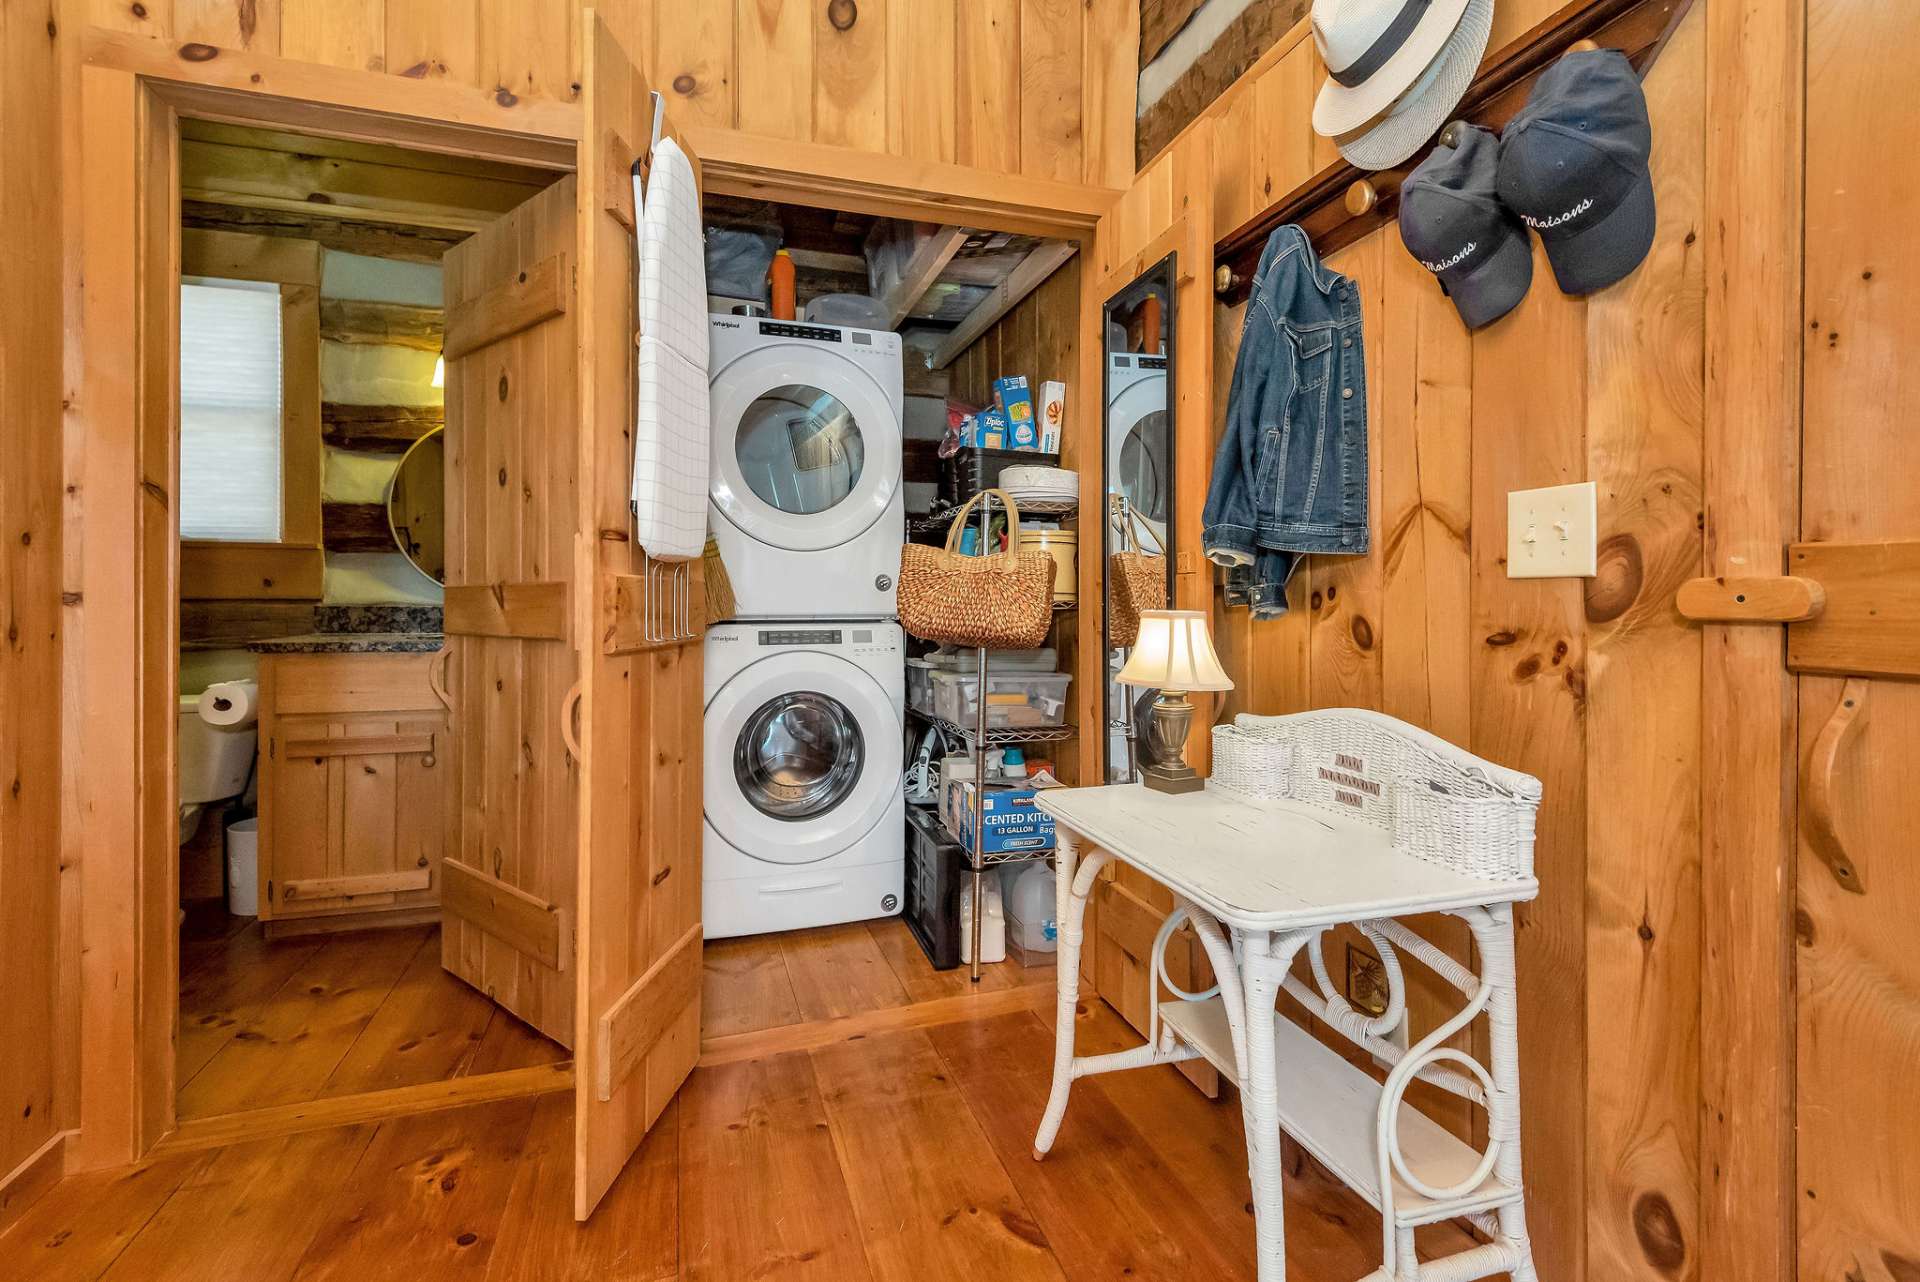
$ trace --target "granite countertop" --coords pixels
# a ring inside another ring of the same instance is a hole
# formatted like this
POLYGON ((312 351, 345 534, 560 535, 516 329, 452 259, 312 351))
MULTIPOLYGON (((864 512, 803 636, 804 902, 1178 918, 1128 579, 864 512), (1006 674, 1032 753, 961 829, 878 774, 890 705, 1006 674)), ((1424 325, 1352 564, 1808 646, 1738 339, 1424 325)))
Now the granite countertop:
POLYGON ((314 632, 280 637, 249 639, 244 644, 247 650, 261 654, 312 653, 430 653, 442 648, 441 609, 434 606, 319 606, 314 613, 314 632))
POLYGON ((325 653, 421 653, 438 651, 442 646, 443 639, 440 633, 412 632, 327 632, 247 641, 244 648, 256 654, 325 653))

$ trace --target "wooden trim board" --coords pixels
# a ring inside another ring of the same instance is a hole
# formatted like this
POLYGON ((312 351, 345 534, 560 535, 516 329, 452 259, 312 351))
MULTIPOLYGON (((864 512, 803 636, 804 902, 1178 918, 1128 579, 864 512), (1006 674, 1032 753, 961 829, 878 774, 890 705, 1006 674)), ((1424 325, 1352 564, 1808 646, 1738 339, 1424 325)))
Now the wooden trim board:
POLYGON ((286 902, 309 899, 330 899, 424 891, 431 887, 431 871, 428 867, 389 873, 285 881, 280 888, 280 898, 286 902))
POLYGON ((180 580, 182 600, 318 600, 323 596, 324 554, 321 548, 268 544, 197 542, 180 545, 180 580))
POLYGON ((319 287, 324 251, 317 241, 208 229, 186 228, 181 231, 181 267, 183 274, 200 276, 319 287))
POLYGON ((697 922, 624 993, 602 1016, 596 1070, 596 1090, 599 1100, 611 1100, 614 1090, 643 1061, 651 1048, 677 1021, 689 1003, 699 998, 702 975, 702 927, 697 922))
POLYGON ((65 1152, 70 1131, 59 1131, 50 1137, 41 1147, 24 1159, 0 1181, 0 1235, 4 1235, 26 1210, 63 1178, 65 1167, 65 1152))
POLYGON ((283 751, 288 758, 307 757, 319 758, 341 756, 418 754, 434 752, 436 737, 432 734, 394 734, 328 738, 314 738, 287 740, 283 751))
POLYGON ((567 636, 567 584, 564 580, 470 585, 448 585, 443 592, 443 627, 445 634, 508 638, 565 640, 567 636))
POLYGON ((569 289, 567 254, 563 252, 541 261, 512 279, 501 282, 447 316, 441 355, 450 362, 565 313, 569 289))
POLYGON ((448 857, 443 861, 442 908, 543 965, 562 972, 570 968, 572 941, 566 910, 448 857))
POLYGON ((799 1051, 804 1051, 880 1035, 1045 1008, 1056 999, 1055 983, 1040 983, 984 992, 975 992, 833 1018, 705 1039, 702 1045, 698 1067, 711 1067, 799 1051))
MULTIPOLYGON (((644 574, 609 574, 604 576, 611 599, 604 653, 613 657, 661 647, 685 644, 686 637, 676 635, 675 605, 671 599, 664 610, 658 600, 648 609, 648 575, 644 574), (656 635, 648 636, 649 621, 656 635)), ((705 630, 707 605, 704 562, 697 558, 686 564, 684 594, 687 631, 696 636, 705 630)), ((667 571, 654 579, 654 591, 672 593, 676 566, 650 561, 647 568, 667 571)))
POLYGON ((194 1151, 489 1102, 549 1094, 571 1089, 574 1083, 574 1066, 571 1060, 550 1064, 454 1078, 437 1082, 190 1120, 164 1136, 152 1149, 153 1156, 194 1151))

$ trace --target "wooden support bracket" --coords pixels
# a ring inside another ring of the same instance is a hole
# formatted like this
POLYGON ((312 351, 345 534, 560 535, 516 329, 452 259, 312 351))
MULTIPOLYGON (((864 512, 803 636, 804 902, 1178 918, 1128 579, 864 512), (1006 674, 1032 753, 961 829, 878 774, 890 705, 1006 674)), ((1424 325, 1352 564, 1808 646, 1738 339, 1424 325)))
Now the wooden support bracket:
POLYGON ((594 1066, 596 1098, 610 1100, 614 1090, 642 1063, 650 1050, 699 995, 702 972, 702 926, 697 922, 621 996, 600 1018, 594 1066))
POLYGON ((447 635, 470 635, 506 638, 561 640, 567 639, 567 583, 563 581, 528 581, 522 582, 447 586, 443 594, 443 629, 447 635))
POLYGON ((389 873, 328 878, 289 880, 281 884, 280 899, 286 903, 302 902, 415 892, 429 890, 431 885, 431 871, 428 867, 389 873))
POLYGON ((1786 549, 1791 574, 1767 577, 1692 579, 1681 585, 1675 605, 1681 616, 1702 623, 1783 623, 1787 625, 1787 666, 1791 671, 1842 676, 1920 677, 1920 540, 1798 543, 1786 549))
POLYGON ((490 288, 455 311, 447 319, 443 357, 450 362, 566 312, 569 281, 567 255, 560 252, 509 279, 490 288))
POLYGON ((547 967, 562 971, 569 970, 573 945, 567 911, 506 882, 449 858, 443 861, 442 906, 444 910, 547 967))

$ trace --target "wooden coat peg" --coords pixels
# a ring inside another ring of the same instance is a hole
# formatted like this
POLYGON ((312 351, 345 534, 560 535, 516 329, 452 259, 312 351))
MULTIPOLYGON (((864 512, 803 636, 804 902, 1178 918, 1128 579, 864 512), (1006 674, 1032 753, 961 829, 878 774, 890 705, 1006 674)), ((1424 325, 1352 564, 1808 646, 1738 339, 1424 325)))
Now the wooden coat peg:
POLYGON ((1601 46, 1595 41, 1591 39, 1582 39, 1572 43, 1568 48, 1568 52, 1590 52, 1599 50, 1601 46))
POLYGON ((1443 129, 1438 140, 1440 145, 1449 149, 1457 148, 1464 139, 1465 135, 1464 131, 1470 127, 1467 121, 1461 120, 1454 120, 1443 129))
POLYGON ((1359 217, 1371 211, 1379 202, 1379 192, 1371 180, 1363 178, 1355 180, 1348 188, 1344 200, 1344 207, 1350 216, 1359 217))

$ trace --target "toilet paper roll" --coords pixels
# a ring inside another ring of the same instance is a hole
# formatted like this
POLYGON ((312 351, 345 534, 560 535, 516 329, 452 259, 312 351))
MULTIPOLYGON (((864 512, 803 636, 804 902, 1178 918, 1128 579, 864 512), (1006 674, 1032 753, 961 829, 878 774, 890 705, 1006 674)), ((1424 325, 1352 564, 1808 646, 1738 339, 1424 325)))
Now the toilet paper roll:
POLYGON ((213 726, 241 728, 253 726, 257 720, 258 688, 257 682, 250 679, 214 683, 199 696, 197 710, 201 719, 213 726))

